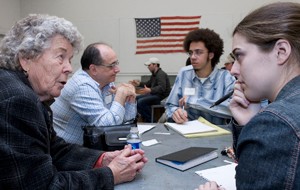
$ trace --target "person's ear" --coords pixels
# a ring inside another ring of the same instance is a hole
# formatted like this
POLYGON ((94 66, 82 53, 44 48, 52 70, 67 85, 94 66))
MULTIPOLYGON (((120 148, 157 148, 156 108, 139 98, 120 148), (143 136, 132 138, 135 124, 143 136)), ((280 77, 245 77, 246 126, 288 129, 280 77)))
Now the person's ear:
POLYGON ((30 67, 30 59, 22 57, 19 56, 19 62, 21 66, 24 71, 28 72, 30 67))
POLYGON ((213 52, 209 52, 209 54, 208 55, 210 60, 213 59, 214 55, 214 53, 213 52))
POLYGON ((97 70, 96 65, 92 64, 89 65, 89 70, 90 74, 94 76, 95 74, 96 76, 97 70))
POLYGON ((288 58, 290 57, 291 51, 291 46, 289 42, 287 40, 283 39, 279 39, 276 43, 274 47, 275 52, 277 57, 277 63, 280 65, 282 65, 287 62, 288 58))

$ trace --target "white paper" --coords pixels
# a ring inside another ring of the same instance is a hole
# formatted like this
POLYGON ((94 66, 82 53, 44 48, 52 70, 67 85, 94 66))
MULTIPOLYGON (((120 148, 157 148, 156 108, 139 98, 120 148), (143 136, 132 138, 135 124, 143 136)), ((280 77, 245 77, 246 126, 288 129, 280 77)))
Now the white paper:
POLYGON ((192 134, 206 132, 216 131, 216 129, 198 121, 199 120, 192 120, 194 121, 189 121, 182 124, 172 123, 168 123, 170 122, 165 123, 167 126, 178 132, 183 135, 190 134, 192 134))
POLYGON ((195 173, 209 181, 214 181, 219 185, 223 187, 227 190, 236 190, 235 179, 235 168, 237 165, 236 163, 232 163, 227 165, 213 168, 208 169, 199 171, 196 171, 195 173))
POLYGON ((150 146, 161 143, 159 142, 155 139, 151 139, 151 140, 144 141, 141 143, 145 146, 150 146))
POLYGON ((146 133, 145 132, 150 130, 156 126, 157 125, 150 125, 138 124, 139 135, 140 134, 146 133))

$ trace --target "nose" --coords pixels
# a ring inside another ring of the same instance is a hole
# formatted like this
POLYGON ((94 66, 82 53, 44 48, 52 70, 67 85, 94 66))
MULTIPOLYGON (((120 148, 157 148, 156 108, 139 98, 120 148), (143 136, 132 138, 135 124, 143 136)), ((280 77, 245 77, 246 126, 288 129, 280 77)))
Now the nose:
POLYGON ((63 69, 63 72, 69 74, 73 72, 73 70, 70 62, 68 60, 68 63, 66 63, 63 69))
POLYGON ((231 69, 230 72, 232 75, 238 78, 238 77, 240 74, 240 67, 239 62, 238 64, 235 60, 234 64, 233 64, 231 69))
POLYGON ((120 70, 119 66, 115 65, 117 66, 113 66, 115 67, 113 68, 115 73, 121 72, 120 71, 120 70))

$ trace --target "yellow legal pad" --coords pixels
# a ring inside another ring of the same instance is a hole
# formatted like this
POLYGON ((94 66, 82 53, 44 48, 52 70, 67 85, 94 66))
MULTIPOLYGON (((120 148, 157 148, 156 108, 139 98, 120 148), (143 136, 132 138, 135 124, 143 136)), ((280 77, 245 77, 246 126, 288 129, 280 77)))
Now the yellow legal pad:
POLYGON ((211 123, 202 117, 199 117, 198 120, 199 121, 207 125, 216 129, 217 131, 201 133, 191 134, 183 135, 187 138, 204 137, 220 135, 224 135, 231 134, 231 132, 211 123))

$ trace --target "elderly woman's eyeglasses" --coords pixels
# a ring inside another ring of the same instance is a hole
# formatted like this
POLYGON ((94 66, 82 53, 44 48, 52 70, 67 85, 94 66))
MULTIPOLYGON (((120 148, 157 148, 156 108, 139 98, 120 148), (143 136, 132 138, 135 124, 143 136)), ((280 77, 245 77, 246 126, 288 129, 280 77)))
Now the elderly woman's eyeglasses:
POLYGON ((112 69, 119 65, 119 61, 116 61, 110 64, 101 64, 98 66, 102 66, 112 69))
POLYGON ((203 54, 207 52, 206 51, 199 49, 197 49, 193 51, 192 50, 188 51, 187 54, 190 58, 191 56, 192 58, 193 54, 197 57, 198 57, 203 54))

